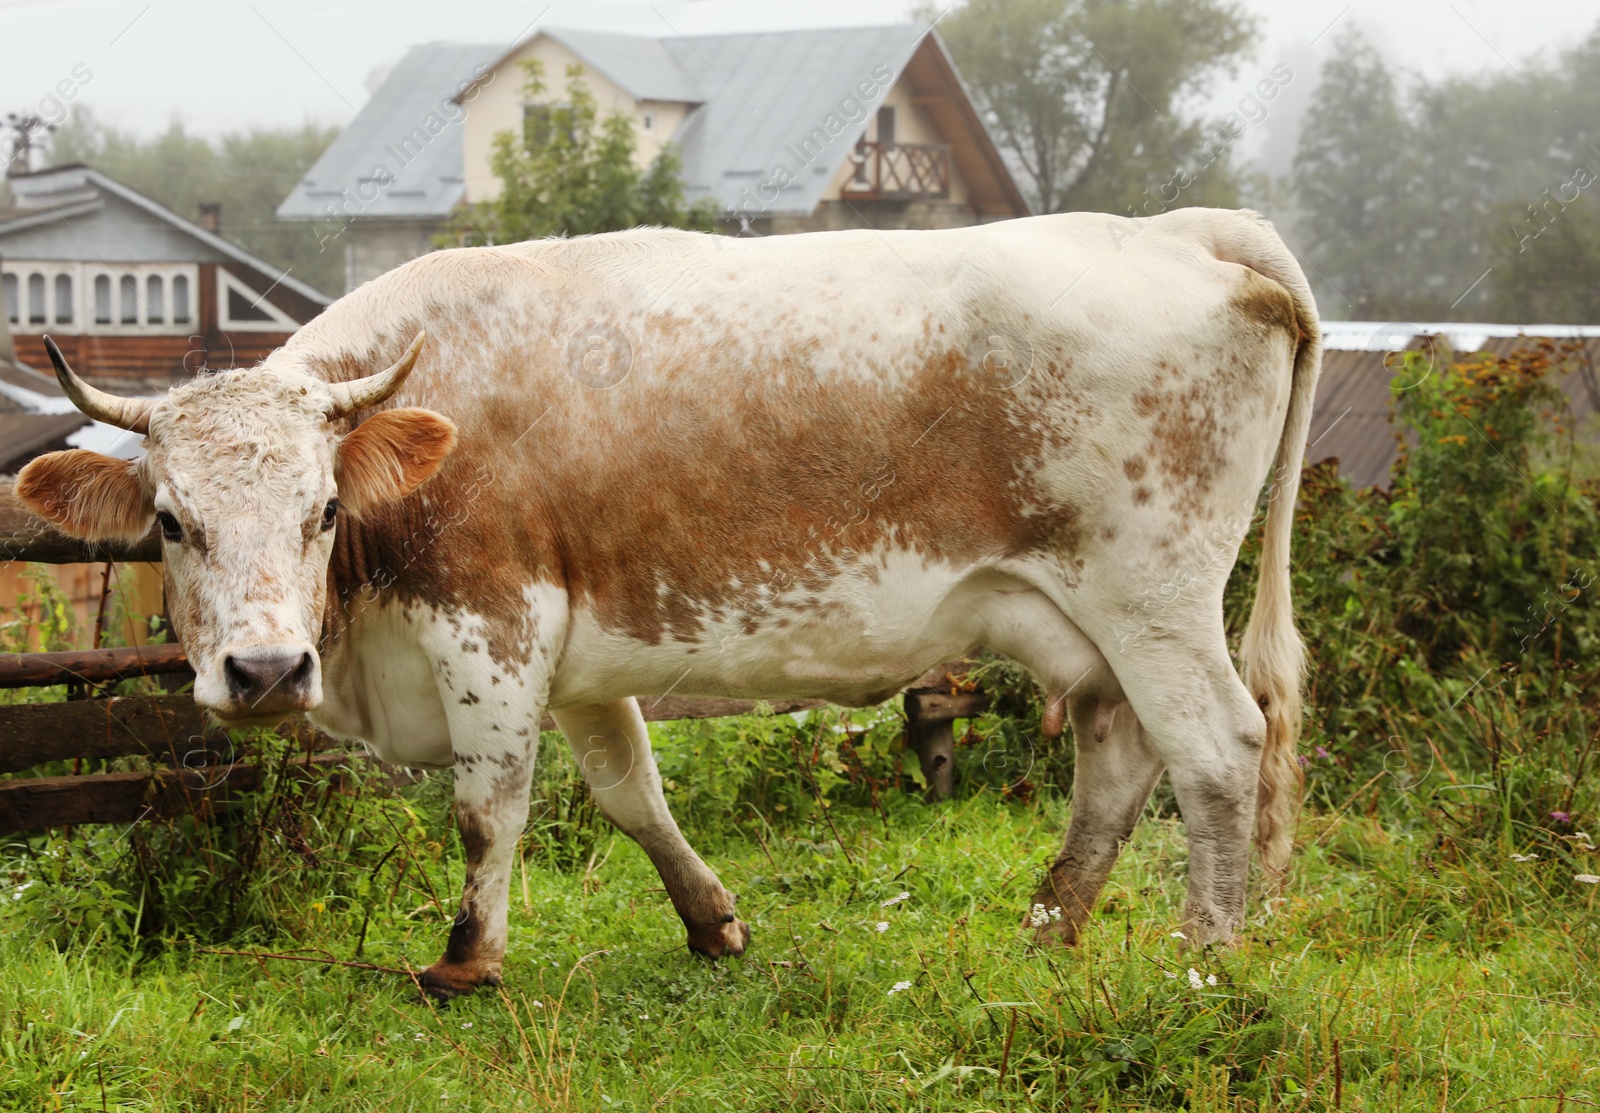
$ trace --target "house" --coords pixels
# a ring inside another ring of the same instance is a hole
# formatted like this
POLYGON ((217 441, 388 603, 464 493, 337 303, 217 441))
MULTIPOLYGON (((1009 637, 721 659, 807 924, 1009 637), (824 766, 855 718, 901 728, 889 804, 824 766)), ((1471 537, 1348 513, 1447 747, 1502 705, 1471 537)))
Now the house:
POLYGON ((89 378, 159 390, 200 370, 254 364, 329 304, 331 298, 220 236, 216 206, 197 224, 106 175, 85 165, 70 165, 6 177, 0 204, 0 272, 6 318, 13 336, 17 361, 48 368, 42 336, 52 335, 73 367, 89 378))
POLYGON ((1025 215, 1030 211, 937 34, 918 25, 664 37, 556 28, 541 29, 511 48, 432 44, 413 48, 277 210, 279 219, 312 222, 322 240, 339 239, 345 251, 347 290, 430 249, 459 206, 493 199, 501 187, 491 168, 492 140, 542 108, 525 102, 523 61, 541 61, 549 104, 565 100, 569 67, 578 66, 602 117, 617 111, 632 119, 641 166, 670 142, 679 147, 688 199, 715 198, 728 231, 767 234, 850 227, 913 228, 958 226, 1025 215))

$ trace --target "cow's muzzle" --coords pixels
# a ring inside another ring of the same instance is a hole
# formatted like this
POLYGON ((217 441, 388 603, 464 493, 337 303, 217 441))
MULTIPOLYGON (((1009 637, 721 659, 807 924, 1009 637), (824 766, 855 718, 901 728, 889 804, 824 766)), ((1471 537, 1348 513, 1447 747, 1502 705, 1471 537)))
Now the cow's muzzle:
POLYGON ((221 663, 226 699, 211 709, 221 718, 229 720, 252 720, 310 710, 321 703, 320 665, 316 653, 304 647, 260 646, 225 654, 221 663))

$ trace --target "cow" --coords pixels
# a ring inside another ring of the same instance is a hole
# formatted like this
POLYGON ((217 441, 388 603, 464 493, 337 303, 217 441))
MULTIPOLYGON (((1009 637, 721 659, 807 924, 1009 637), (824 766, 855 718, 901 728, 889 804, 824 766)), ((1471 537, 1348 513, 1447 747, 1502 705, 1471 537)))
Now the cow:
POLYGON ((83 383, 51 345, 61 385, 84 413, 144 435, 145 455, 132 463, 79 450, 42 455, 20 472, 15 491, 34 511, 76 538, 137 539, 159 525, 169 614, 195 670, 194 699, 224 724, 273 723, 296 713, 402 767, 454 767, 455 813, 468 862, 464 893, 442 957, 421 979, 441 999, 500 982, 506 943, 509 867, 526 821, 541 715, 553 715, 604 814, 649 854, 698 954, 741 956, 750 938, 731 894, 685 840, 667 807, 636 696, 665 694, 879 703, 934 665, 983 645, 1028 667, 1046 695, 1045 735, 1071 724, 1076 752, 1070 827, 1032 902, 1041 942, 1075 942, 1158 777, 1169 772, 1190 840, 1184 930, 1191 947, 1232 942, 1244 925, 1252 832, 1270 883, 1286 870, 1298 805, 1302 654, 1290 598, 1290 527, 1322 349, 1311 288, 1272 226, 1255 213, 1191 209, 1138 219, 1067 213, 940 231, 843 231, 750 239, 655 229, 429 253, 344 296, 254 368, 204 374, 151 401, 118 397, 83 383), (1269 480, 1259 583, 1236 670, 1224 631, 1221 594, 1269 480))

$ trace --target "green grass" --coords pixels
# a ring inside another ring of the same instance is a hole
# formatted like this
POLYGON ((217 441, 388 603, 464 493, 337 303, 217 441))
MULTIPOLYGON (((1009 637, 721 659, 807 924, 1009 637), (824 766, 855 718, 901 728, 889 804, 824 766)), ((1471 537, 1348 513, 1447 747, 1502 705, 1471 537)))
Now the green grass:
MULTIPOLYGON (((1038 952, 1020 924, 1037 872, 1063 832, 1066 806, 1050 792, 1023 804, 982 792, 936 807, 894 792, 882 808, 832 808, 837 834, 815 818, 722 820, 686 832, 739 897, 755 937, 744 959, 713 964, 692 957, 652 867, 631 841, 601 831, 591 859, 560 872, 529 861, 513 880, 511 943, 504 987, 440 1008, 422 1002, 405 977, 347 967, 211 954, 181 939, 131 952, 101 927, 59 950, 35 903, 0 897, 0 1108, 23 1110, 689 1110, 1549 1110, 1600 1107, 1599 887, 1572 881, 1600 858, 1568 839, 1569 854, 1513 863, 1509 846, 1445 836, 1422 821, 1308 815, 1289 895, 1270 911, 1256 904, 1247 942, 1228 954, 1183 954, 1176 938, 1187 856, 1180 822, 1149 815, 1115 871, 1085 946, 1038 952)), ((309 865, 273 933, 227 946, 353 959, 364 921, 363 961, 395 967, 430 963, 442 948, 451 904, 463 869, 453 839, 418 843, 418 867, 365 903, 309 865)), ((439 831, 448 776, 417 792, 413 807, 439 831)))

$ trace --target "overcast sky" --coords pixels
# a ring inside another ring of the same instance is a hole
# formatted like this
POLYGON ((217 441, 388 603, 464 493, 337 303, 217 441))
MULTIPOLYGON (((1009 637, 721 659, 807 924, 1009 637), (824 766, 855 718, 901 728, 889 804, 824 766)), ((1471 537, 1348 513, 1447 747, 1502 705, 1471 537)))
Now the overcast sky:
MULTIPOLYGON (((413 44, 437 40, 512 44, 540 23, 690 34, 790 26, 846 26, 907 20, 915 0, 704 0, 643 6, 635 3, 503 0, 390 0, 360 3, 325 0, 0 0, 0 112, 36 109, 52 116, 86 103, 108 122, 146 134, 162 130, 174 116, 201 133, 303 121, 346 123, 369 95, 371 80, 413 44)), ((1345 25, 1360 26, 1409 72, 1430 77, 1449 71, 1490 74, 1523 69, 1529 56, 1573 44, 1592 30, 1600 16, 1595 0, 1353 0, 1243 0, 1262 20, 1261 45, 1233 81, 1220 82, 1211 99, 1215 110, 1226 110, 1281 61, 1296 73, 1279 104, 1240 146, 1248 154, 1285 149, 1301 105, 1310 92, 1320 60, 1345 25)))

